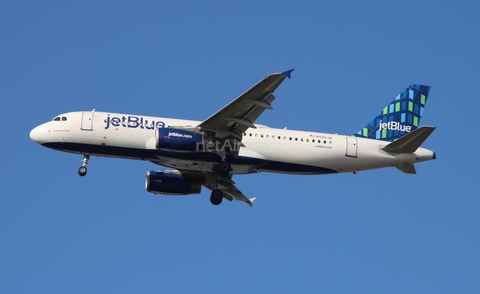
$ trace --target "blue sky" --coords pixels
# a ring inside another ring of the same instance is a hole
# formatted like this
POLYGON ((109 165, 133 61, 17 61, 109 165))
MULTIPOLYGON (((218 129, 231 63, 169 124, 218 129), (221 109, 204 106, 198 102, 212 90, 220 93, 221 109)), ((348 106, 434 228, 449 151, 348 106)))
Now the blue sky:
POLYGON ((477 293, 480 289, 479 193, 477 189, 479 158, 476 154, 480 73, 479 4, 475 1, 339 1, 324 3, 320 1, 199 1, 163 3, 159 1, 4 1, 0 2, 0 95, 3 111, 0 211, 0 293, 199 293, 477 293), (437 152, 438 160, 417 165, 418 176, 406 175, 393 168, 350 174, 319 176, 294 176, 265 173, 234 178, 245 195, 258 197, 253 208, 239 202, 211 206, 207 189, 200 195, 181 197, 157 196, 144 191, 145 172, 158 167, 147 162, 92 157, 86 178, 76 175, 82 156, 44 149, 30 140, 29 130, 63 112, 94 109, 105 111, 204 120, 269 73, 295 68, 291 80, 286 81, 277 89, 274 110, 266 112, 257 122, 274 127, 349 134, 359 130, 410 83, 427 84, 433 86, 421 124, 438 126, 423 146, 437 152))

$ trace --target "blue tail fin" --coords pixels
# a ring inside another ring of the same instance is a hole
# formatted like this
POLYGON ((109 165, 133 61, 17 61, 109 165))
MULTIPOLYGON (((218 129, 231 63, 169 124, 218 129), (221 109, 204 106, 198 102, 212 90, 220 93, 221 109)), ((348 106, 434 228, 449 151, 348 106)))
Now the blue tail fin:
POLYGON ((414 130, 419 126, 420 119, 423 113, 430 89, 430 86, 413 84, 409 86, 388 105, 366 126, 361 130, 352 136, 389 141, 393 141, 414 130))

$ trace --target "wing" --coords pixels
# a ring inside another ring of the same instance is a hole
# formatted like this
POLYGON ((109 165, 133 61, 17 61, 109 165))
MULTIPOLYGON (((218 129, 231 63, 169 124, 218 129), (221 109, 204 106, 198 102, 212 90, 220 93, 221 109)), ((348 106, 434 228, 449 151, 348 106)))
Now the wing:
POLYGON ((262 114, 265 109, 272 109, 271 104, 275 98, 272 94, 287 76, 289 79, 293 69, 285 72, 270 74, 251 88, 227 105, 201 123, 198 127, 200 130, 213 132, 216 138, 224 138, 230 135, 236 134, 237 139, 241 139, 241 134, 245 132, 248 128, 256 128, 254 124, 255 120, 262 114))
POLYGON ((223 192, 224 192, 224 198, 230 201, 236 200, 245 202, 252 207, 253 206, 253 202, 257 197, 248 198, 235 186, 235 182, 231 179, 231 175, 229 176, 223 176, 217 175, 216 180, 213 172, 206 172, 187 170, 179 169, 178 172, 180 172, 184 178, 196 179, 201 181, 203 186, 213 191, 215 188, 215 179, 217 184, 217 188, 223 192))
MULTIPOLYGON (((200 131, 211 142, 230 143, 228 144, 220 144, 220 146, 242 146, 241 142, 243 134, 248 128, 256 128, 254 123, 258 117, 262 114, 265 109, 272 109, 271 104, 275 98, 272 94, 287 77, 290 78, 293 69, 285 72, 270 74, 251 88, 197 126, 196 131, 200 131)), ((235 185, 230 176, 222 176, 213 171, 209 172, 179 169, 180 173, 185 177, 190 178, 195 178, 201 181, 203 186, 211 190, 220 189, 224 194, 224 198, 230 201, 235 200, 243 201, 253 207, 254 198, 247 198, 235 185)), ((239 148, 224 147, 219 150, 211 150, 225 160, 227 152, 232 155, 238 157, 239 148)), ((151 161, 161 165, 166 163, 151 161)))
MULTIPOLYGON (((217 176, 217 183, 218 189, 224 192, 224 198, 230 201, 235 200, 242 201, 246 203, 251 207, 253 206, 253 202, 257 197, 248 198, 235 186, 235 182, 228 177, 217 176)), ((206 177, 203 186, 211 190, 215 190, 215 181, 213 173, 206 174, 206 177)))

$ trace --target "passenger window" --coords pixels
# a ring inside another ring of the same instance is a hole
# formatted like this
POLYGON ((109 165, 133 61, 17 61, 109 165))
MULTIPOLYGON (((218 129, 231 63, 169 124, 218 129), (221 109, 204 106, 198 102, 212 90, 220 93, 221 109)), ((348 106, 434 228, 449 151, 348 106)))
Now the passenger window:
POLYGON ((250 133, 249 135, 251 138, 252 134, 252 133, 250 133))
POLYGON ((266 135, 266 138, 269 138, 269 135, 266 135))
POLYGON ((261 134, 261 138, 265 137, 263 136, 265 135, 261 134))
POLYGON ((306 142, 309 142, 309 139, 307 137, 306 142))
POLYGON ((278 139, 281 139, 281 136, 278 136, 278 139))
POLYGON ((296 141, 299 139, 295 138, 295 142, 296 141))
POLYGON ((299 139, 303 142, 303 138, 299 139))

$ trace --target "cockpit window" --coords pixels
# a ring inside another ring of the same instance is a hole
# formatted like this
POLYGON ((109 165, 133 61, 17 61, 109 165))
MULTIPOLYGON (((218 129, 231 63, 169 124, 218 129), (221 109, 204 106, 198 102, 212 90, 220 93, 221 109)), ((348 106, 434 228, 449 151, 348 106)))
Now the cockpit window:
POLYGON ((67 117, 62 117, 61 120, 63 121, 67 121, 67 117))
POLYGON ((55 121, 60 121, 60 117, 56 117, 52 120, 55 121))

